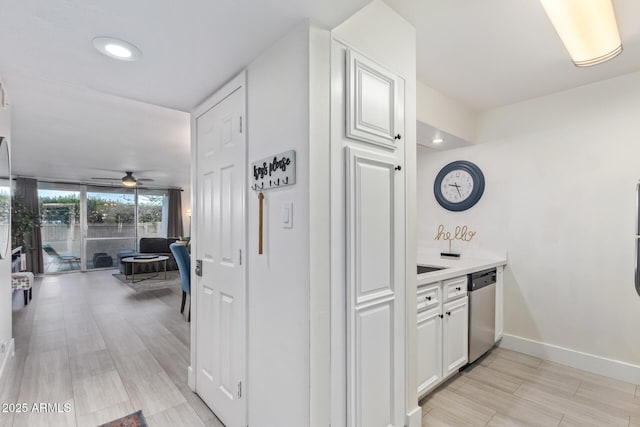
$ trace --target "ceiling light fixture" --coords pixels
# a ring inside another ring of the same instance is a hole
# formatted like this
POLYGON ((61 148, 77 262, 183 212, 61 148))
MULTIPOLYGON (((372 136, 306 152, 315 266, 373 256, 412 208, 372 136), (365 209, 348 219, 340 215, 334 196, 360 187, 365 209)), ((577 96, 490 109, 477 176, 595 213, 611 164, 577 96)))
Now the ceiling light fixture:
POLYGON ((443 142, 445 140, 442 138, 434 138, 432 141, 433 144, 439 144, 443 142))
POLYGON ((93 44, 96 49, 102 53, 112 58, 127 61, 136 61, 142 57, 142 52, 135 46, 129 42, 111 37, 97 37, 93 39, 93 44))
POLYGON ((575 65, 579 67, 587 67, 602 63, 613 58, 622 52, 623 48, 617 26, 612 0, 541 0, 544 9, 570 55, 575 65))
POLYGON ((122 183, 124 186, 131 187, 135 187, 137 184, 137 180, 132 176, 132 172, 126 172, 126 177, 125 175, 122 179, 122 183))

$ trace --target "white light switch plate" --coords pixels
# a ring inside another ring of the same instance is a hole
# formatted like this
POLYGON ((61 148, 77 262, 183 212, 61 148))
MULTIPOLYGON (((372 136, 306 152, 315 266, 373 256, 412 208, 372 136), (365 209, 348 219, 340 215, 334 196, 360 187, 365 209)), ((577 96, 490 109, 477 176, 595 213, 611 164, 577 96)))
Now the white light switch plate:
POLYGON ((290 202, 288 203, 284 203, 282 207, 282 227, 285 228, 292 228, 293 226, 293 222, 292 203, 290 202))

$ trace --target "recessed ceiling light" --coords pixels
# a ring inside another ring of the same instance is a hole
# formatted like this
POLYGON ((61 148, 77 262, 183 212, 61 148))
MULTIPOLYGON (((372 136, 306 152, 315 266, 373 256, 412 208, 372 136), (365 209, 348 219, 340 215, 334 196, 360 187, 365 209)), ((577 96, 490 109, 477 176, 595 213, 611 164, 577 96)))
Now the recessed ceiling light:
POLYGON ((93 39, 93 46, 102 53, 112 58, 127 61, 136 61, 142 57, 142 52, 134 45, 126 41, 110 37, 97 37, 93 39))
POLYGON ((443 142, 445 140, 442 138, 434 138, 432 141, 433 144, 439 144, 443 142))

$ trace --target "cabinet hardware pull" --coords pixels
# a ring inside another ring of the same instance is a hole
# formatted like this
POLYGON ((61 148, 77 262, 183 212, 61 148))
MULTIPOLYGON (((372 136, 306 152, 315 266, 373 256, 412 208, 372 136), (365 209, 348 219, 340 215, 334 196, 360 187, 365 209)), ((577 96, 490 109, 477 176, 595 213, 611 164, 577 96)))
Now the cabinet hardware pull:
POLYGON ((398 134, 394 136, 394 139, 399 140, 402 138, 401 135, 402 134, 398 134))
POLYGON ((461 291, 461 287, 457 287, 455 288, 457 291, 461 291))
POLYGON ((445 313, 449 316, 451 316, 451 312, 449 311, 448 311, 445 313))
POLYGON ((426 296, 426 299, 429 301, 431 301, 432 297, 430 296, 426 296))
POLYGON ((399 165, 395 167, 395 170, 399 171, 403 168, 399 165))
POLYGON ((439 318, 443 318, 445 316, 441 314, 437 316, 441 317, 439 318))

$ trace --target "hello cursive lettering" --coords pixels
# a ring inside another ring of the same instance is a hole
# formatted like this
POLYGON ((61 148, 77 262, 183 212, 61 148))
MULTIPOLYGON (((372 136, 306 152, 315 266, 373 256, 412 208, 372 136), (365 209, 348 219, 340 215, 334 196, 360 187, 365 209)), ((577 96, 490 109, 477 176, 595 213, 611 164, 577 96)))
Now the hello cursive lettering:
POLYGON ((449 242, 449 251, 451 251, 451 242, 455 240, 465 241, 468 242, 472 240, 477 232, 469 230, 467 226, 455 226, 453 233, 445 230, 445 226, 442 224, 440 224, 437 229, 437 233, 434 240, 443 240, 449 242))

